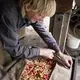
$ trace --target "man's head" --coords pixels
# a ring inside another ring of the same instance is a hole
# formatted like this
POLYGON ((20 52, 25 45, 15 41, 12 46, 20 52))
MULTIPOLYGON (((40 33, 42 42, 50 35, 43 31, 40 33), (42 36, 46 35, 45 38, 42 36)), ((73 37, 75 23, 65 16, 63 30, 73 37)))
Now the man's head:
POLYGON ((28 19, 29 19, 33 22, 41 20, 43 20, 44 17, 49 16, 49 17, 53 16, 56 10, 56 5, 55 0, 20 0, 20 6, 22 9, 22 14, 28 17, 28 19))

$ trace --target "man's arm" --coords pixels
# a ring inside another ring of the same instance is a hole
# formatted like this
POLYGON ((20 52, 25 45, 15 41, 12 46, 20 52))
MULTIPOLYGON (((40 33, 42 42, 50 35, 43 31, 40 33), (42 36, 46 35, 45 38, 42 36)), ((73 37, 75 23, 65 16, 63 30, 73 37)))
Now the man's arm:
POLYGON ((56 41, 51 34, 47 31, 46 31, 44 26, 42 22, 35 22, 37 23, 33 23, 32 25, 35 30, 40 36, 47 44, 49 48, 53 49, 57 52, 61 51, 60 50, 60 49, 57 43, 56 42, 56 41))

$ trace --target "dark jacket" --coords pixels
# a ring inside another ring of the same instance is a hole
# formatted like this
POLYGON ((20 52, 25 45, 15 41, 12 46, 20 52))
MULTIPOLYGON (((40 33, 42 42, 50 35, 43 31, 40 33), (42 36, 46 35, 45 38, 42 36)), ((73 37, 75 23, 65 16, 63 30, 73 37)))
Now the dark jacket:
POLYGON ((20 45, 17 32, 18 30, 26 25, 29 26, 27 25, 32 25, 35 30, 40 36, 47 44, 49 48, 54 49, 56 52, 60 50, 58 45, 57 44, 55 40, 45 29, 42 23, 42 22, 31 23, 27 20, 29 19, 26 19, 22 18, 21 12, 19 7, 16 1, 17 0, 13 1, 15 0, 0 0, 0 40, 2 41, 4 49, 6 49, 13 58, 19 57, 23 57, 30 58, 35 56, 39 56, 39 48, 35 47, 20 46, 20 45))

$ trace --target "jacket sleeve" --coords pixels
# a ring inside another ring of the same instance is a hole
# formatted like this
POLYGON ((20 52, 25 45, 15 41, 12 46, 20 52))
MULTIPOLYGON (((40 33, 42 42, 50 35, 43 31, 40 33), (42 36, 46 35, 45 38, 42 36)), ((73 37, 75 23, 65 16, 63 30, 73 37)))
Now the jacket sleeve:
POLYGON ((18 20, 16 15, 13 15, 17 13, 14 13, 16 11, 13 11, 15 9, 11 9, 13 10, 10 10, 10 12, 7 12, 3 11, 5 12, 1 15, 0 16, 0 40, 2 41, 4 49, 6 49, 8 52, 13 58, 20 57, 30 58, 35 56, 39 56, 39 52, 40 54, 39 49, 40 48, 34 47, 20 46, 19 40, 18 39, 18 35, 16 31, 17 25, 17 20, 18 20), (13 13, 12 15, 11 11, 14 12, 13 13))
POLYGON ((47 44, 49 48, 53 49, 57 52, 61 50, 60 49, 57 43, 56 42, 56 41, 51 34, 47 31, 45 29, 43 22, 35 22, 37 23, 33 23, 32 25, 35 30, 40 36, 47 44))

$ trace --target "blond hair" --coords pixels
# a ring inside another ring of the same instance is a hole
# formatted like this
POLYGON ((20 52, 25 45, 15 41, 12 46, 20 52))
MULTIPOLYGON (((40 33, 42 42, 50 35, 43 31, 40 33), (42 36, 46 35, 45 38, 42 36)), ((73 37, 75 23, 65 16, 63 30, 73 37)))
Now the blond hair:
POLYGON ((46 13, 48 17, 49 15, 50 17, 54 15, 56 10, 56 4, 55 0, 20 0, 20 6, 22 9, 22 14, 26 15, 25 14, 24 7, 22 6, 26 5, 27 7, 27 9, 31 10, 38 13, 46 13))

